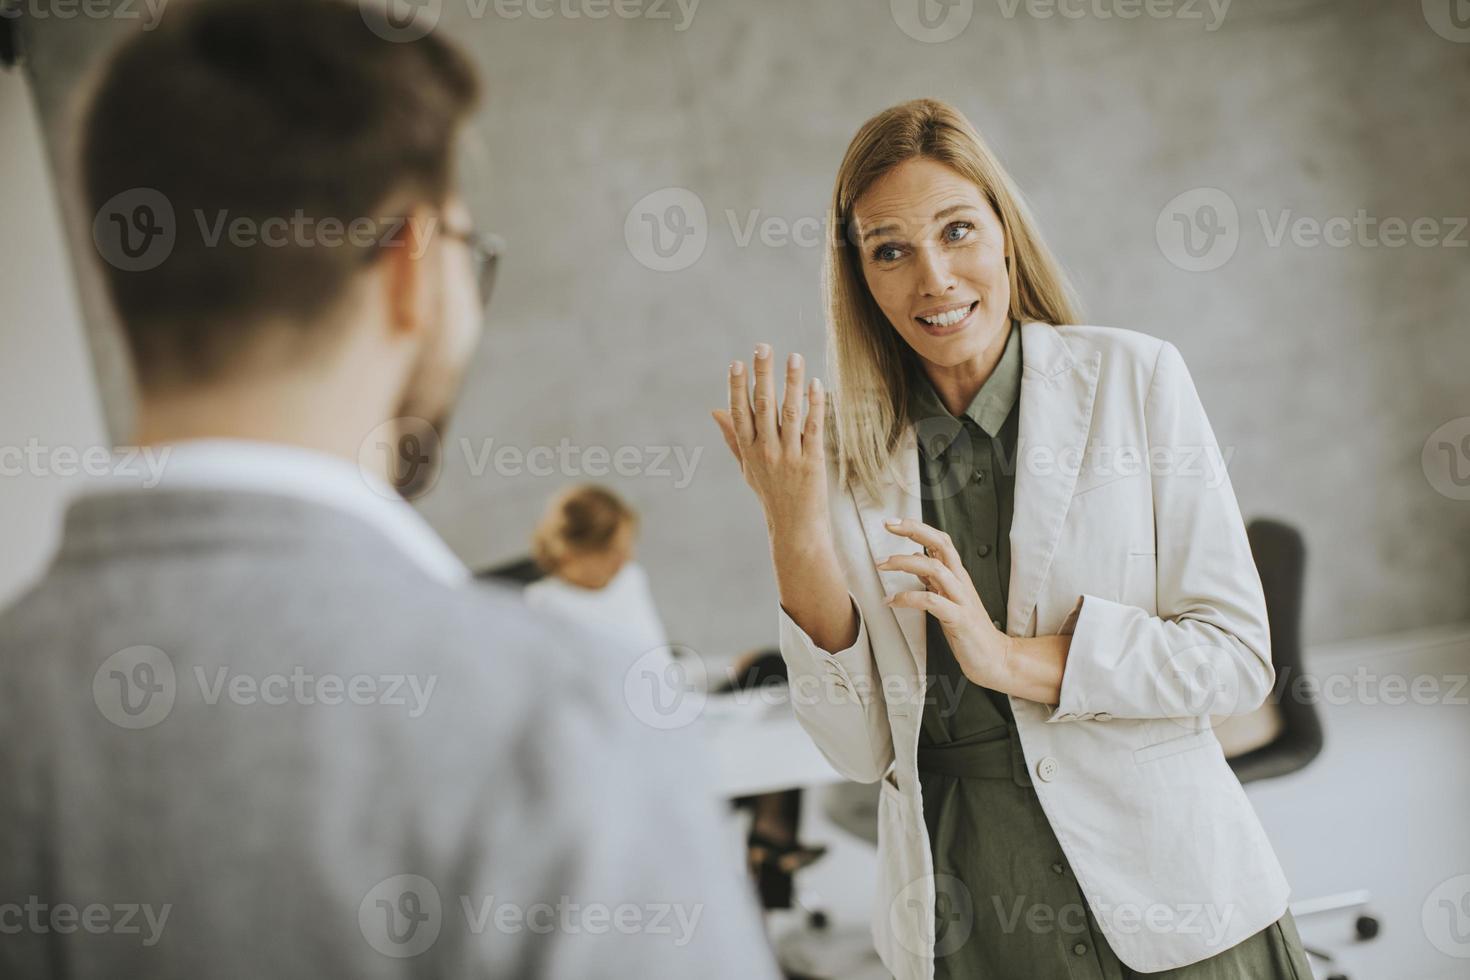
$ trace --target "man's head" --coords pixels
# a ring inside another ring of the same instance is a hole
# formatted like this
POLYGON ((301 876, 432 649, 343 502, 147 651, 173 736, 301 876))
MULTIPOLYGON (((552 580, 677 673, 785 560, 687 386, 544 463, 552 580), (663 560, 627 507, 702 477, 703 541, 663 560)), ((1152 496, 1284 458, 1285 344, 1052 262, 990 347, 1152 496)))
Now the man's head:
POLYGON ((390 41, 370 29, 356 5, 332 0, 214 0, 171 9, 156 30, 134 36, 103 67, 81 134, 82 175, 107 282, 131 352, 143 402, 268 386, 290 377, 299 388, 352 364, 360 389, 353 399, 383 417, 418 416, 441 427, 481 328, 474 253, 464 236, 470 220, 455 191, 455 161, 461 131, 479 96, 476 73, 466 57, 434 34, 408 41, 390 41))

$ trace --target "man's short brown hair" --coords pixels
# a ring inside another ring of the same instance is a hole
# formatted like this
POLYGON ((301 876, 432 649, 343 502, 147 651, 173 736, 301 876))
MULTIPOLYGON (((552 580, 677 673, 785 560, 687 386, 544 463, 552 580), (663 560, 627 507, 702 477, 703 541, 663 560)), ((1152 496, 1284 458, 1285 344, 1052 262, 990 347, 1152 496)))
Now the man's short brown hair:
POLYGON ((380 209, 414 203, 441 205, 452 191, 456 135, 478 100, 477 72, 463 54, 432 33, 407 42, 390 40, 371 29, 357 5, 335 0, 214 0, 172 7, 156 29, 124 42, 104 67, 83 123, 80 160, 85 190, 107 281, 142 386, 207 381, 222 375, 253 339, 252 326, 271 319, 305 332, 340 298, 347 283, 379 250, 337 230, 363 218, 384 234, 394 230, 380 209), (171 220, 174 239, 161 260, 132 261, 107 237, 160 227, 171 220), (261 228, 278 230, 274 245, 258 240, 261 228), (231 222, 257 233, 249 238, 230 234, 231 222))

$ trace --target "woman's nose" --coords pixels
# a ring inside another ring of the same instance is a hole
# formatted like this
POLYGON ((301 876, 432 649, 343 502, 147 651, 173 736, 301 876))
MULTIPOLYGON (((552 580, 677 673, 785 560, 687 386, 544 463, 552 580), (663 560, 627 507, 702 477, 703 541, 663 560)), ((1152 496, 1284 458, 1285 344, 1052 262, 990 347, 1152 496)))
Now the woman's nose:
POLYGON ((923 295, 928 296, 942 295, 955 287, 955 280, 950 271, 947 257, 941 249, 931 246, 919 248, 917 256, 918 285, 923 295))

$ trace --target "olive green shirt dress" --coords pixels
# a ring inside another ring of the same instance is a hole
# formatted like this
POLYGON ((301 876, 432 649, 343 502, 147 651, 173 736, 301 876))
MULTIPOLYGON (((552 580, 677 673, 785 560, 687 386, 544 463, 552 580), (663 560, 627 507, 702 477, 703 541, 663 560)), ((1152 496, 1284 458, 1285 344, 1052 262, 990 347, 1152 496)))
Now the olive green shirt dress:
MULTIPOLYGON (((927 689, 917 751, 924 815, 931 843, 936 879, 935 980, 1120 980, 1140 976, 1117 960, 1091 912, 1033 789, 1007 694, 974 685, 963 676, 936 618, 927 616, 927 689)), ((924 522, 949 533, 979 596, 998 627, 1004 631, 1010 571, 1009 533, 1013 511, 1022 365, 1021 330, 1013 320, 999 365, 958 419, 948 412, 922 371, 910 368, 911 416, 916 425, 924 522)), ((1235 946, 1198 963, 1147 976, 1183 980, 1311 980, 1312 975, 1289 911, 1277 922, 1235 946)))

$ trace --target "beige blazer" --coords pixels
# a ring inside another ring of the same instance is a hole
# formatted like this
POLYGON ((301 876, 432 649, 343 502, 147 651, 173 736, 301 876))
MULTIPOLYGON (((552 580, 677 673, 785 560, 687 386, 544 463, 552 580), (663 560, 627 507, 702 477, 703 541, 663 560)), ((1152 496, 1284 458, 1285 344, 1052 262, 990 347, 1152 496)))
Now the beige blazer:
MULTIPOLYGON (((1172 343, 1124 329, 1022 323, 1023 361, 1007 623, 1012 636, 1073 635, 1057 706, 1010 698, 1032 783, 1091 909, 1121 962, 1147 974, 1197 962, 1234 945, 1275 921, 1287 908, 1288 885, 1275 854, 1211 728, 1210 717, 1247 713, 1263 703, 1275 681, 1262 588, 1223 459, 1185 364, 1172 343)), ((860 627, 854 646, 832 655, 822 650, 780 609, 781 651, 789 667, 794 707, 802 726, 839 773, 863 783, 882 780, 879 819, 880 880, 871 928, 880 958, 899 980, 929 980, 933 971, 935 881, 916 768, 926 657, 923 611, 886 607, 883 597, 923 586, 909 573, 875 569, 886 556, 922 550, 882 527, 888 516, 922 519, 915 436, 911 426, 879 500, 830 479, 831 526, 860 627)), ((975 914, 994 914, 990 896, 971 896, 975 914)))

